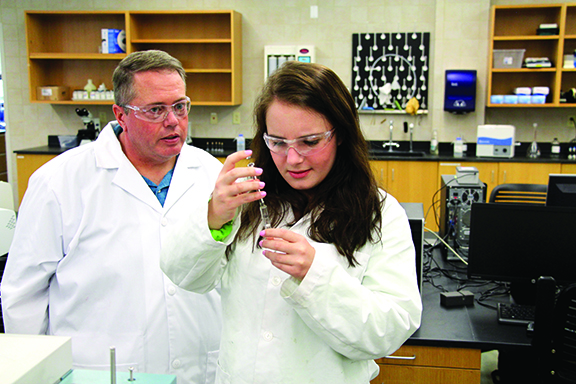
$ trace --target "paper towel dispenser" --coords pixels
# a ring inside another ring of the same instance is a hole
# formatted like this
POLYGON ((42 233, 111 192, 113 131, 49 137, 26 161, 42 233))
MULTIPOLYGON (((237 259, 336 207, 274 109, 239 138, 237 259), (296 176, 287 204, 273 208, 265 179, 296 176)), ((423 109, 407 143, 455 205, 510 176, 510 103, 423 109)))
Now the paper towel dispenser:
POLYGON ((465 113, 475 111, 476 88, 477 70, 446 70, 445 83, 445 93, 444 110, 449 112, 458 113, 465 113))

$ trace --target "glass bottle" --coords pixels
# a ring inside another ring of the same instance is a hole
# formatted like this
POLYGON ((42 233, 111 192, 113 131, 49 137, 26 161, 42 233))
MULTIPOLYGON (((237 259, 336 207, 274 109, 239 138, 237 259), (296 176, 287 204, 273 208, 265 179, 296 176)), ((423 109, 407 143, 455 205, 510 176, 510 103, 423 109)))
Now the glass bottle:
POLYGON ((556 137, 555 137, 552 142, 551 145, 551 157, 554 158, 559 158, 561 153, 561 148, 560 143, 556 137))

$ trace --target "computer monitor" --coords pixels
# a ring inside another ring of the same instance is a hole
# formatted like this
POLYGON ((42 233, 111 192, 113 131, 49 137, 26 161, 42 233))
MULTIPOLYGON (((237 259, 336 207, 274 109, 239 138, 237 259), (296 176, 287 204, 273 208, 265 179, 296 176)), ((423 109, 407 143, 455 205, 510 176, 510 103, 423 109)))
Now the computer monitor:
POLYGON ((471 212, 469 251, 467 271, 469 278, 476 279, 523 283, 535 281, 541 276, 552 276, 558 283, 567 283, 576 282, 576 208, 539 205, 494 203, 473 203, 471 212))
POLYGON ((576 175, 572 174, 550 174, 549 178, 546 201, 546 206, 571 207, 576 207, 576 175))

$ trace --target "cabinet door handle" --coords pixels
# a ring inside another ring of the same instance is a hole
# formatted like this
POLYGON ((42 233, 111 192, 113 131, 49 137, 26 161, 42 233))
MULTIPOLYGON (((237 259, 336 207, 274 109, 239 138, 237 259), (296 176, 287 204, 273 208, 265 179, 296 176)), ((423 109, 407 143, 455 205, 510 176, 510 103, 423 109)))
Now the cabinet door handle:
POLYGON ((381 168, 380 173, 380 181, 383 186, 384 184, 384 170, 385 169, 381 168))
POLYGON ((505 169, 503 172, 503 183, 507 183, 506 182, 507 171, 505 169))
POLYGON ((400 356, 388 355, 390 356, 385 356, 386 359, 390 359, 405 360, 414 360, 416 359, 416 355, 408 356, 400 356))
POLYGON ((493 169, 491 172, 491 182, 494 183, 495 181, 495 172, 493 169))
POLYGON ((395 169, 393 168, 392 168, 391 172, 392 170, 391 180, 394 181, 395 181, 395 169))

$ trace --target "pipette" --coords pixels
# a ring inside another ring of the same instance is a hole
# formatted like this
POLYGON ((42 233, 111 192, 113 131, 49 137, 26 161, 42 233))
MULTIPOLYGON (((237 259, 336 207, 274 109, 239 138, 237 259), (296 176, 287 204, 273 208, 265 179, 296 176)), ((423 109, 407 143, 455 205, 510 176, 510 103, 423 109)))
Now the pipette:
MULTIPOLYGON (((268 210, 263 198, 262 197, 259 201, 259 207, 263 224, 264 224, 264 229, 268 229, 271 228, 271 224, 269 215, 268 210)), ((248 164, 249 167, 253 167, 256 165, 252 162, 248 164)), ((254 181, 255 177, 251 177, 254 181)), ((260 192, 260 189, 257 190, 260 192)))

